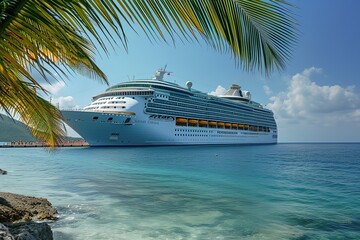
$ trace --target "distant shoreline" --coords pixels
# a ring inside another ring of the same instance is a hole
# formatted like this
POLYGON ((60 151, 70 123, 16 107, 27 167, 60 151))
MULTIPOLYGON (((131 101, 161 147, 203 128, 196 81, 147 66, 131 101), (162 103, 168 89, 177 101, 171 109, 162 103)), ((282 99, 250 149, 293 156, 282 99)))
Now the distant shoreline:
MULTIPOLYGON (((28 147, 32 148, 39 147, 49 147, 49 144, 48 144, 44 142, 33 142, 13 141, 11 142, 4 142, 0 143, 0 148, 23 148, 28 147)), ((66 140, 68 141, 64 141, 56 145, 56 147, 86 147, 90 145, 84 140, 66 140)))

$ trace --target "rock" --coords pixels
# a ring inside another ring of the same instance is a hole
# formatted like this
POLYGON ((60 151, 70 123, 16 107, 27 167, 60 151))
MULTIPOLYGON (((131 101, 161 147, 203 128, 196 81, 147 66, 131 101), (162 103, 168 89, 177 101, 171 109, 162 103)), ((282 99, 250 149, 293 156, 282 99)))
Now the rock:
POLYGON ((6 222, 11 223, 23 221, 53 220, 57 220, 57 211, 46 198, 38 198, 3 192, 0 192, 0 222, 6 222))
POLYGON ((4 175, 7 174, 7 171, 0 169, 0 175, 4 175))
POLYGON ((53 240, 53 234, 49 225, 45 223, 25 222, 20 222, 22 223, 10 224, 1 224, 0 222, 0 239, 7 240, 53 240))
POLYGON ((9 229, 4 225, 0 223, 0 239, 5 240, 13 240, 15 239, 9 231, 9 229))
POLYGON ((38 198, 3 192, 0 192, 0 222, 4 222, 6 223, 0 224, 0 240, 53 240, 53 234, 50 227, 47 223, 40 223, 32 222, 30 221, 45 220, 57 220, 57 212, 56 210, 47 199, 42 198, 38 198), (20 222, 25 221, 27 222, 20 222))

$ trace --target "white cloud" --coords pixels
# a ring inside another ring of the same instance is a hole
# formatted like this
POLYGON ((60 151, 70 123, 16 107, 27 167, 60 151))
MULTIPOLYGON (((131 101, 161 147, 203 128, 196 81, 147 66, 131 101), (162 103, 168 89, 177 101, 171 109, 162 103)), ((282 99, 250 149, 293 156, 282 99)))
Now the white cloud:
POLYGON ((265 85, 264 84, 263 88, 265 92, 266 95, 270 96, 272 93, 273 95, 273 93, 269 86, 265 85))
POLYGON ((212 91, 208 94, 216 96, 223 95, 226 93, 226 89, 220 85, 218 85, 215 91, 212 91))
POLYGON ((360 108, 360 96, 355 91, 355 86, 343 87, 338 85, 326 86, 321 86, 311 80, 311 76, 315 73, 320 73, 322 69, 314 68, 306 69, 301 73, 294 75, 286 92, 282 92, 277 95, 270 98, 273 103, 268 104, 267 106, 272 109, 277 116, 284 119, 292 119, 297 118, 302 120, 305 119, 313 121, 320 120, 318 116, 330 118, 334 120, 339 120, 352 115, 357 115, 356 113, 360 108))
POLYGON ((74 104, 74 98, 71 96, 60 96, 60 97, 52 99, 52 103, 60 109, 79 109, 79 106, 74 104))
POLYGON ((61 89, 65 87, 66 85, 64 81, 59 81, 57 82, 49 84, 51 83, 44 83, 43 82, 42 87, 46 90, 51 94, 55 94, 58 93, 61 89))
POLYGON ((359 136, 360 132, 360 96, 355 90, 355 86, 349 86, 345 87, 338 85, 320 85, 311 79, 314 74, 322 74, 322 69, 312 67, 294 75, 291 79, 287 90, 271 97, 272 102, 266 105, 273 111, 279 127, 279 137, 284 136, 283 140, 308 141, 347 141, 360 140, 359 136))
POLYGON ((360 109, 355 110, 352 114, 352 117, 359 119, 360 119, 360 109))
POLYGON ((323 72, 323 70, 321 68, 311 67, 309 68, 308 68, 304 70, 303 71, 301 74, 306 77, 308 78, 315 73, 318 73, 319 74, 323 72))

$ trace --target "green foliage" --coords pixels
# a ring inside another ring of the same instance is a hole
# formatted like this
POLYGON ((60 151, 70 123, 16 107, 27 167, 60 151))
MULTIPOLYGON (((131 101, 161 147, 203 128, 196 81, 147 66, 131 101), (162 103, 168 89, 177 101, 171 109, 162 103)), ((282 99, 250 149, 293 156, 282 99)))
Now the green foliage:
POLYGON ((94 61, 96 41, 106 53, 108 43, 112 48, 119 41, 127 49, 127 39, 123 26, 127 25, 134 30, 137 25, 148 37, 150 41, 167 41, 169 36, 173 42, 177 38, 188 40, 195 40, 200 37, 217 50, 231 53, 237 63, 245 69, 251 71, 256 69, 267 74, 284 68, 296 39, 295 23, 291 16, 290 7, 285 1, 279 0, 265 1, 255 0, 110 0, 105 1, 93 0, 0 0, 0 108, 6 111, 9 116, 18 116, 31 130, 34 135, 45 140, 53 147, 64 134, 60 111, 39 96, 39 92, 46 92, 33 76, 32 72, 38 72, 47 80, 47 76, 64 78, 74 71, 107 83, 107 78, 94 61))
POLYGON ((10 118, 4 115, 0 114, 0 142, 22 141, 36 141, 36 140, 32 135, 28 128, 24 124, 20 122, 10 118))

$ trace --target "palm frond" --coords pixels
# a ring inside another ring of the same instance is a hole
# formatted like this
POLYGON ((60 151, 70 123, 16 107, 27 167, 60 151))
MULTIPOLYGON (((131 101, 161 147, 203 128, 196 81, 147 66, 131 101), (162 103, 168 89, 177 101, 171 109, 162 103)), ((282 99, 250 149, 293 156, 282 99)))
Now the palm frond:
POLYGON ((179 34, 186 39, 190 36, 195 38, 199 35, 203 37, 205 41, 219 51, 228 52, 232 53, 237 63, 241 65, 245 70, 250 71, 257 69, 262 72, 269 74, 275 69, 280 70, 285 68, 285 64, 291 56, 291 52, 297 39, 296 23, 289 8, 291 5, 282 0, 265 1, 257 0, 199 0, 195 1, 187 0, 165 0, 153 1, 150 0, 146 1, 130 1, 130 3, 121 5, 128 16, 135 20, 149 36, 158 36, 164 39, 166 31, 172 38, 179 34), (172 27, 174 24, 176 28, 172 27))
POLYGON ((22 76, 10 69, 7 69, 7 75, 0 73, 1 88, 0 89, 0 108, 4 109, 10 116, 19 116, 21 121, 25 123, 36 137, 46 141, 52 147, 59 143, 65 134, 65 130, 60 113, 56 107, 52 105, 47 101, 40 97, 36 93, 38 89, 36 86, 30 83, 23 81, 22 76), (16 82, 7 80, 15 78, 16 77, 20 78, 16 82))
POLYGON ((46 81, 48 73, 66 77, 69 72, 74 70, 89 77, 99 79, 107 83, 106 76, 96 64, 94 60, 95 52, 94 44, 89 40, 91 34, 105 47, 105 43, 101 41, 100 35, 95 30, 96 26, 90 16, 90 11, 95 16, 96 11, 90 6, 87 10, 83 4, 88 4, 87 1, 61 1, 57 0, 43 1, 21 1, 1 0, 0 6, 0 89, 2 93, 0 99, 0 107, 13 116, 17 114, 29 126, 35 136, 43 139, 53 146, 64 131, 61 122, 61 115, 57 109, 49 103, 38 96, 39 91, 46 93, 37 80, 32 77, 31 71, 37 71, 46 81), (36 88, 37 92, 31 91, 36 88))
POLYGON ((113 47, 120 42, 127 50, 127 39, 124 24, 134 30, 137 24, 150 41, 168 41, 168 36, 173 41, 180 39, 189 41, 196 40, 200 37, 217 50, 231 53, 236 61, 246 70, 252 71, 256 69, 269 75, 275 69, 283 69, 287 60, 291 57, 291 51, 297 38, 295 22, 289 9, 290 5, 284 0, 135 0, 128 1, 118 0, 0 0, 0 93, 0 107, 9 113, 20 114, 21 118, 33 129, 35 136, 42 137, 52 143, 62 133, 60 121, 61 117, 58 111, 30 89, 45 92, 38 81, 32 77, 31 71, 37 71, 45 80, 48 73, 64 77, 70 72, 75 71, 107 83, 107 77, 95 63, 96 43, 107 53, 108 46, 113 47), (26 105, 32 114, 26 114, 26 105))

